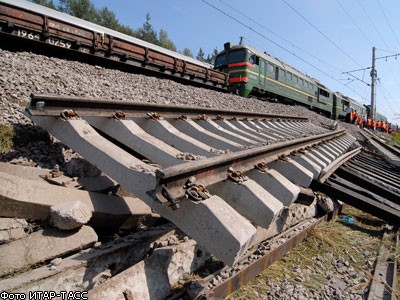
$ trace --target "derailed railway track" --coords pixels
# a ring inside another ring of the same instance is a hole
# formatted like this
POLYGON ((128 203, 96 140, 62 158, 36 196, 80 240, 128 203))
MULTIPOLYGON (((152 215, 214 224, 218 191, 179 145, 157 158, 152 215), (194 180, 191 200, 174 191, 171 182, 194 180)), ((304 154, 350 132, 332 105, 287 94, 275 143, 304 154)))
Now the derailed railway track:
POLYGON ((400 189, 399 162, 400 156, 398 151, 379 140, 375 135, 368 131, 362 133, 375 151, 366 150, 352 157, 341 165, 329 178, 325 178, 314 185, 318 189, 324 191, 331 196, 338 199, 343 199, 343 201, 353 206, 370 213, 384 220, 390 224, 397 226, 400 220, 400 189))
MULTIPOLYGON (((253 277, 261 270, 302 241, 314 225, 316 221, 300 223, 294 230, 287 243, 272 251, 259 242, 280 232, 285 226, 278 225, 293 203, 311 204, 316 198, 309 188, 316 181, 328 182, 361 154, 361 148, 353 149, 354 138, 346 134, 344 130, 331 130, 315 126, 303 118, 233 111, 145 104, 141 103, 71 98, 55 96, 33 95, 26 111, 32 120, 112 177, 129 191, 173 223, 226 265, 219 276, 228 279, 220 282, 209 278, 199 285, 209 290, 201 294, 211 298, 217 295, 228 295, 253 277), (258 245, 256 253, 249 253, 248 248, 258 245), (280 227, 271 233, 271 227, 280 227)), ((387 220, 396 220, 398 212, 395 206, 395 211, 389 214, 375 214, 387 220)))
POLYGON ((346 203, 379 217, 392 225, 399 224, 400 218, 400 192, 399 171, 379 157, 369 153, 363 152, 354 157, 339 168, 323 185, 317 188, 338 199, 343 199, 346 203))
POLYGON ((197 241, 214 255, 229 265, 233 265, 254 241, 258 228, 266 229, 284 209, 305 194, 305 190, 324 168, 345 152, 355 140, 343 130, 331 131, 314 125, 304 119, 255 113, 141 104, 129 102, 112 102, 34 95, 27 111, 33 121, 48 131, 116 180, 130 192, 138 197, 197 241))

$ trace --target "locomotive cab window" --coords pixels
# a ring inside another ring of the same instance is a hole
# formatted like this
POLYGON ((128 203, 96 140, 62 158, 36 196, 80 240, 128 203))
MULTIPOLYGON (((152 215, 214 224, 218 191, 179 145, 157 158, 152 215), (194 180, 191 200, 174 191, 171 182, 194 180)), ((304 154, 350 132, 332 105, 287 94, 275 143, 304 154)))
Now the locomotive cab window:
POLYGON ((227 65, 227 55, 226 53, 224 54, 218 55, 216 58, 215 62, 215 66, 216 68, 222 66, 227 65))
POLYGON ((233 51, 229 53, 228 59, 228 63, 231 64, 236 63, 248 61, 246 59, 246 52, 244 50, 240 50, 238 51, 233 51))
POLYGON ((215 66, 216 68, 230 64, 243 62, 247 61, 246 58, 246 53, 244 50, 240 50, 238 51, 234 51, 227 53, 222 54, 216 57, 215 66))
POLYGON ((254 54, 252 55, 250 55, 249 60, 250 63, 252 64, 259 65, 260 63, 259 57, 254 54))

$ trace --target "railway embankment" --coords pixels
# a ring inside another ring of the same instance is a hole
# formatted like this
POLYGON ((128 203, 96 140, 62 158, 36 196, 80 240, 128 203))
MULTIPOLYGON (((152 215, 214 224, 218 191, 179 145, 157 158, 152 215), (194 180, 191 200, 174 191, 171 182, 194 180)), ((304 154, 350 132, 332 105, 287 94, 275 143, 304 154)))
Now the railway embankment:
MULTIPOLYGON (((79 163, 73 168, 70 163, 79 161, 79 155, 32 123, 23 113, 31 93, 92 97, 114 100, 126 100, 221 109, 241 110, 306 117, 316 126, 332 129, 336 123, 303 107, 264 102, 256 99, 245 99, 237 96, 179 84, 168 80, 134 74, 88 65, 78 62, 47 57, 26 52, 12 52, 0 50, 0 125, 12 128, 14 137, 10 150, 0 155, 1 162, 45 171, 38 184, 33 183, 28 171, 18 171, 13 175, 7 175, 7 182, 23 181, 22 185, 27 191, 15 189, 15 193, 21 192, 19 206, 14 201, 11 206, 27 212, 27 217, 1 231, 8 234, 8 238, 1 247, 17 247, 15 253, 27 253, 30 245, 19 242, 19 238, 28 239, 34 234, 39 239, 47 240, 47 230, 53 230, 47 216, 39 216, 42 207, 51 207, 56 203, 29 203, 37 191, 37 186, 49 185, 49 191, 45 199, 51 200, 62 196, 62 190, 68 185, 80 199, 90 198, 90 192, 86 189, 92 184, 108 190, 107 200, 117 196, 121 204, 120 210, 111 211, 99 200, 97 207, 88 208, 99 220, 107 218, 114 221, 106 222, 109 228, 85 234, 78 241, 86 241, 78 246, 82 251, 67 249, 48 251, 47 255, 25 263, 20 259, 21 266, 11 266, 0 283, 0 291, 6 284, 10 287, 41 286, 40 278, 47 279, 50 273, 58 284, 63 284, 63 278, 70 278, 71 287, 93 290, 92 295, 110 295, 107 291, 119 286, 129 278, 135 278, 138 283, 148 279, 148 289, 139 290, 140 285, 128 286, 119 295, 129 299, 137 295, 131 293, 133 288, 147 296, 152 287, 159 287, 153 290, 154 298, 168 294, 171 283, 178 289, 185 283, 181 276, 185 273, 191 273, 209 258, 209 254, 174 227, 168 224, 148 232, 144 230, 165 222, 147 207, 142 207, 147 213, 137 214, 122 226, 117 222, 130 208, 129 196, 119 189, 115 182, 82 183, 78 181, 87 172, 98 172, 89 166, 79 163), (161 265, 169 261, 171 267, 162 279, 157 278, 161 265), (51 176, 58 172, 64 173, 71 176, 51 176), (32 222, 31 219, 42 219, 42 222, 32 222), (28 249, 20 248, 26 244, 28 249), (107 285, 101 285, 108 280, 107 285), (28 273, 22 272, 31 269, 28 273)), ((348 265, 354 256, 339 255, 334 252, 325 258, 314 255, 319 267, 331 266, 348 275, 336 281, 337 274, 327 272, 320 276, 330 281, 326 286, 332 296, 343 294, 348 287, 356 291, 351 299, 361 299, 369 280, 368 273, 348 265)), ((287 275, 280 284, 274 280, 269 286, 271 295, 278 294, 296 299, 304 299, 311 295, 325 297, 314 288, 309 294, 310 287, 305 283, 314 274, 304 266, 292 265, 293 272, 299 275, 294 277, 295 285, 287 275), (282 290, 288 287, 289 292, 282 290)), ((363 250, 362 245, 369 236, 361 235, 355 246, 370 270, 377 252, 373 249, 363 250)), ((345 127, 347 131, 361 141, 363 137, 356 126, 339 122, 339 127, 345 127)), ((203 275, 212 271, 211 267, 215 261, 209 262, 203 275)), ((258 296, 267 298, 267 294, 257 291, 258 296)), ((74 212, 78 214, 82 212, 78 209, 74 212)), ((376 237, 370 239, 375 243, 376 237)))

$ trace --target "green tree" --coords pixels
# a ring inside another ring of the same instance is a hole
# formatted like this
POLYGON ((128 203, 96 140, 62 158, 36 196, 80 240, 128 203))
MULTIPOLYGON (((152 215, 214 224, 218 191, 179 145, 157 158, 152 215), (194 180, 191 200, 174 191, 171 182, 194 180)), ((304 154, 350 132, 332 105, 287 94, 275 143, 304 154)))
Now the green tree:
POLYGON ((147 13, 146 18, 146 22, 143 24, 142 28, 140 28, 135 31, 135 36, 138 38, 143 40, 154 44, 158 44, 158 40, 157 33, 154 29, 152 25, 150 23, 151 18, 149 14, 150 13, 147 13))
POLYGON ((190 49, 188 48, 184 48, 182 54, 186 56, 194 58, 194 57, 190 49))
POLYGON ((197 60, 201 61, 205 61, 205 57, 204 59, 205 54, 203 50, 201 49, 203 48, 200 48, 198 53, 196 57, 197 60))
POLYGON ((160 46, 173 51, 177 51, 175 44, 170 40, 166 31, 162 29, 160 29, 159 34, 158 46, 159 44, 160 46))
POLYGON ((98 13, 96 9, 90 0, 59 0, 59 5, 58 10, 71 15, 88 21, 95 22, 99 19, 98 13))
POLYGON ((116 30, 120 25, 116 17, 115 13, 111 11, 106 7, 103 8, 97 11, 96 15, 97 17, 96 23, 100 25, 104 26, 108 28, 114 29, 116 30))
POLYGON ((30 0, 31 2, 44 6, 54 9, 56 9, 56 7, 53 2, 52 0, 30 0))
POLYGON ((218 55, 218 51, 216 47, 213 51, 213 52, 210 56, 210 54, 207 55, 207 59, 205 60, 207 63, 214 64, 215 62, 216 56, 218 55))
POLYGON ((116 28, 112 28, 115 30, 128 35, 135 37, 135 33, 133 29, 131 27, 119 24, 118 25, 116 28))
MULTIPOLYGON (((154 29, 150 22, 151 18, 149 13, 146 14, 146 20, 142 27, 134 31, 131 27, 120 24, 114 12, 105 7, 97 10, 90 0, 59 0, 59 4, 56 8, 52 0, 30 0, 31 2, 50 7, 79 18, 86 20, 123 33, 163 47, 176 52, 176 47, 172 40, 168 36, 167 31, 160 29, 159 33, 154 29)), ((190 56, 193 57, 193 56, 189 49, 190 56)))

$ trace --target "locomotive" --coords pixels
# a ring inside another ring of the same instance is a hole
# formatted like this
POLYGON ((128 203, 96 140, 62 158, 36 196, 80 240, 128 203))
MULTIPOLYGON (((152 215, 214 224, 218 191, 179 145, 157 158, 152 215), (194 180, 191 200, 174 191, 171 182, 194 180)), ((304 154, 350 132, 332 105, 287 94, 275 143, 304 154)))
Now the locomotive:
MULTIPOLYGON (((244 45, 231 45, 231 43, 224 43, 224 50, 216 56, 214 68, 229 75, 229 89, 233 92, 245 97, 254 96, 262 99, 295 104, 303 105, 328 117, 334 119, 344 119, 346 114, 346 110, 349 106, 358 112, 359 115, 364 116, 369 115, 369 106, 364 106, 355 100, 340 93, 332 91, 317 80, 310 77, 304 74, 293 67, 266 53, 261 52, 252 47, 244 45)), ((387 121, 386 117, 381 114, 377 113, 377 119, 387 121)))

